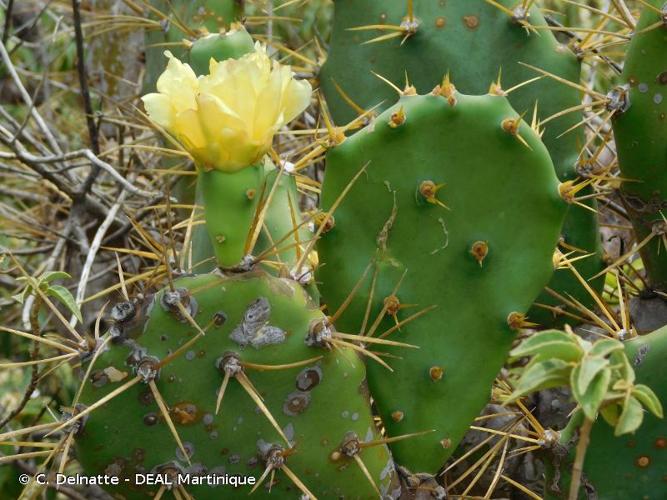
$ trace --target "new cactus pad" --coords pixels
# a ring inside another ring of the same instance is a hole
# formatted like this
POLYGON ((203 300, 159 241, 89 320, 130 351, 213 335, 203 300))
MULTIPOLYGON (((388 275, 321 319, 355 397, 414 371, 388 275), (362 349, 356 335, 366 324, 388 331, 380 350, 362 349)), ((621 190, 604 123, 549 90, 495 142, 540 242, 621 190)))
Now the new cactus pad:
POLYGON ((340 322, 342 329, 400 340, 419 346, 419 351, 386 350, 400 359, 388 358, 395 374, 369 365, 369 384, 384 424, 392 435, 435 429, 434 433, 392 446, 395 460, 413 471, 435 473, 457 444, 470 423, 488 399, 490 385, 503 363, 514 338, 514 329, 525 326, 525 313, 553 272, 552 258, 565 212, 551 160, 539 137, 514 111, 505 97, 490 95, 475 97, 459 94, 447 80, 427 96, 407 95, 377 118, 371 124, 329 151, 323 190, 323 209, 335 208, 333 225, 320 241, 319 287, 330 310, 336 310, 359 280, 367 276, 340 322))
MULTIPOLYGON (((216 34, 229 28, 233 23, 241 18, 243 11, 243 0, 204 0, 188 1, 176 0, 172 1, 158 0, 151 0, 149 12, 150 18, 160 23, 160 28, 146 31, 146 76, 144 84, 147 89, 153 89, 156 81, 164 69, 165 61, 162 55, 166 44, 176 56, 185 58, 188 51, 185 43, 180 47, 176 46, 185 40, 205 37, 206 42, 201 43, 199 53, 204 49, 219 50, 215 45, 215 38, 206 38, 207 33, 216 34)), ((199 57, 196 50, 193 58, 197 61, 199 57)))
POLYGON ((277 261, 289 273, 300 255, 300 248, 309 238, 309 230, 303 225, 298 206, 298 198, 294 176, 277 170, 271 163, 247 167, 237 172, 229 173, 217 171, 201 172, 199 181, 207 229, 219 267, 230 268, 248 265, 247 259, 269 251, 272 261, 277 261), (250 247, 253 234, 257 235, 256 244, 250 247), (267 212, 261 219, 261 211, 267 212), (259 223, 264 227, 255 227, 259 223))
POLYGON ((188 53, 188 59, 189 63, 197 75, 207 74, 209 71, 209 63, 212 58, 217 61, 222 61, 229 58, 236 59, 254 50, 254 42, 243 26, 239 24, 233 24, 228 31, 221 33, 212 33, 201 37, 194 41, 190 47, 188 53))

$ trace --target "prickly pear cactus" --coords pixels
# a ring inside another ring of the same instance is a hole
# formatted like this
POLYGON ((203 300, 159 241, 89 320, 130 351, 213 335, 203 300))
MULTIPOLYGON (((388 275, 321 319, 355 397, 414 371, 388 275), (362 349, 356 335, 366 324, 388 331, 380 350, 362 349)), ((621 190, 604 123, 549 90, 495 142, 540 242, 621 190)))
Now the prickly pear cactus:
MULTIPOLYGON (((593 427, 584 464, 584 478, 580 495, 582 499, 592 497, 617 500, 632 498, 659 499, 667 497, 667 484, 664 479, 667 460, 667 426, 664 420, 656 417, 649 412, 644 412, 644 421, 635 434, 618 437, 614 436, 614 429, 601 419, 593 427)), ((637 382, 656 389, 656 395, 661 402, 667 401, 667 392, 664 382, 667 377, 665 361, 667 357, 667 327, 627 342, 625 346, 626 352, 636 372, 637 382)), ((545 499, 565 498, 568 490, 572 456, 567 459, 549 458, 545 488, 545 499)), ((561 436, 561 443, 568 444, 572 437, 572 429, 578 425, 575 418, 561 436)))
MULTIPOLYGON (((215 268, 217 262, 229 267, 239 264, 248 251, 246 245, 249 241, 248 232, 260 202, 265 201, 266 196, 262 197, 268 181, 275 178, 275 173, 269 177, 268 173, 276 169, 268 163, 248 167, 243 172, 227 174, 213 171, 198 175, 194 192, 195 205, 208 207, 211 223, 205 228, 200 225, 193 229, 192 261, 197 273, 209 272, 215 268), (230 218, 224 214, 234 214, 230 218), (209 203, 204 202, 207 195, 209 203)), ((219 62, 229 59, 237 59, 254 50, 254 41, 241 24, 234 24, 224 33, 211 33, 195 40, 188 48, 187 59, 191 68, 197 76, 209 74, 210 60, 219 62)), ((268 214, 275 212, 277 207, 286 207, 288 202, 285 193, 293 184, 293 179, 280 178, 277 197, 271 199, 268 214)), ((182 186, 181 197, 192 199, 193 186, 186 178, 186 184, 182 186)), ((287 227, 269 228, 269 234, 279 238, 289 233, 287 227)), ((267 239, 262 231, 262 243, 267 239)))
POLYGON ((417 345, 420 349, 400 352, 387 348, 395 374, 369 365, 369 383, 381 417, 390 434, 436 430, 416 440, 395 444, 392 449, 397 462, 414 471, 435 473, 457 444, 470 423, 488 399, 491 383, 503 364, 517 329, 525 325, 524 314, 553 272, 552 258, 565 212, 549 155, 534 131, 520 119, 504 97, 493 95, 474 97, 459 94, 447 80, 427 96, 407 95, 368 126, 328 152, 323 192, 323 208, 335 210, 333 227, 324 235, 319 246, 321 292, 330 309, 335 311, 358 281, 359 291, 340 321, 343 329, 365 332, 366 336, 383 336, 417 345))
MULTIPOLYGON (((149 31, 146 35, 146 72, 144 80, 144 90, 153 91, 160 76, 165 68, 167 60, 164 56, 165 44, 175 56, 188 61, 197 76, 208 73, 210 60, 222 61, 228 58, 237 58, 253 50, 254 42, 243 26, 237 23, 243 13, 243 0, 225 0, 214 2, 199 0, 195 2, 165 2, 161 0, 155 0, 151 5, 156 9, 155 16, 160 20, 162 29, 149 31)), ((192 259, 198 273, 210 272, 215 266, 212 248, 205 230, 200 226, 196 226, 193 231, 192 259)), ((186 176, 179 181, 175 188, 175 193, 180 202, 201 205, 200 188, 192 178, 186 176)), ((169 159, 164 163, 175 165, 179 160, 169 159)))
MULTIPOLYGON (((146 78, 144 84, 146 89, 152 90, 166 63, 162 55, 166 45, 178 57, 185 57, 187 53, 187 43, 179 47, 174 45, 190 39, 197 39, 201 36, 210 33, 214 34, 229 28, 232 23, 240 19, 243 13, 243 0, 202 0, 190 1, 174 0, 170 1, 160 0, 151 0, 150 18, 154 20, 160 24, 160 29, 148 30, 146 37, 146 78)), ((209 39, 207 43, 212 43, 213 39, 209 39)))
POLYGON ((299 246, 310 238, 308 229, 302 222, 301 214, 298 210, 298 196, 294 177, 279 171, 269 163, 248 167, 238 172, 228 173, 218 171, 202 172, 198 181, 201 189, 206 226, 218 264, 224 268, 242 267, 248 265, 247 260, 253 250, 256 256, 267 250, 290 272, 300 256, 299 246), (262 210, 266 210, 263 228, 257 228, 252 225, 262 210), (257 233, 257 239, 254 245, 250 246, 253 233, 257 233))
POLYGON ((623 72, 624 86, 611 93, 619 98, 612 101, 615 111, 613 125, 622 177, 627 179, 622 188, 624 202, 634 226, 638 241, 645 243, 640 251, 652 286, 659 291, 667 291, 667 260, 664 255, 667 244, 667 62, 667 4, 662 0, 647 1, 636 32, 629 46, 623 72))
MULTIPOLYGON (((447 71, 462 93, 481 95, 490 90, 503 94, 509 89, 508 98, 518 112, 530 115, 536 110, 537 117, 545 122, 543 139, 551 155, 558 176, 562 182, 578 177, 576 167, 583 136, 581 130, 565 133, 581 120, 582 114, 575 109, 581 104, 579 91, 545 75, 549 73, 560 79, 578 83, 580 76, 580 62, 571 50, 558 42, 551 32, 542 29, 547 23, 536 5, 527 11, 515 0, 503 0, 494 5, 483 0, 451 2, 437 1, 424 2, 400 1, 388 2, 372 0, 359 1, 343 0, 335 3, 334 28, 329 56, 320 76, 322 87, 335 119, 348 122, 356 112, 344 99, 344 94, 365 110, 379 104, 385 107, 395 102, 392 89, 372 72, 397 84, 407 77, 419 92, 429 92, 447 71), (558 114, 573 107, 569 113, 558 114)), ((574 251, 576 255, 595 254, 591 257, 576 262, 577 269, 587 280, 602 269, 601 250, 595 213, 572 204, 562 232, 563 253, 574 251)), ((563 296, 571 295, 588 306, 592 306, 592 299, 569 269, 557 270, 549 286, 563 296)), ((557 325, 566 320, 555 307, 564 305, 546 292, 537 301, 540 305, 530 311, 531 319, 545 326, 557 325)), ((598 279, 590 284, 598 291, 602 286, 602 280, 598 279)), ((595 206, 595 200, 585 203, 595 206)))
POLYGON ((229 30, 223 33, 211 33, 195 40, 189 48, 188 53, 188 61, 194 72, 198 75, 208 74, 209 70, 209 65, 211 58, 217 61, 221 61, 232 58, 236 59, 254 50, 254 42, 243 26, 239 24, 232 24, 229 30))
MULTIPOLYGON (((309 230, 303 223, 298 207, 298 198, 295 177, 279 170, 268 160, 263 160, 257 136, 262 137, 262 128, 272 124, 260 118, 249 108, 243 108, 243 95, 223 95, 206 96, 207 112, 212 114, 201 119, 204 129, 201 134, 209 133, 214 138, 199 147, 209 150, 210 156, 225 163, 236 152, 252 158, 250 151, 257 151, 258 160, 231 167, 227 165, 219 170, 197 162, 198 172, 194 199, 196 205, 203 208, 206 227, 196 226, 193 233, 192 260, 197 272, 209 272, 216 266, 247 269, 251 252, 270 252, 286 275, 302 272, 291 267, 299 260, 302 242, 309 240, 309 230), (243 141, 251 142, 246 149, 228 151, 231 143, 238 143, 243 141), (226 118, 234 123, 221 122, 226 118), (260 219, 262 224, 253 224, 260 219)), ((226 33, 205 35, 190 45, 188 55, 189 65, 175 64, 172 72, 179 78, 189 80, 211 78, 210 72, 216 72, 218 79, 213 85, 223 94, 232 88, 250 85, 243 67, 239 66, 245 56, 252 57, 258 54, 253 40, 242 25, 234 23, 226 33), (224 61, 235 63, 239 64, 222 67, 224 61)), ((168 82, 161 86, 162 78, 169 82, 167 75, 158 80, 158 97, 173 96, 168 82)), ((272 109, 263 109, 268 114, 274 113, 276 120, 284 115, 272 109)), ((259 78, 259 85, 265 85, 269 77, 268 73, 259 78)), ((193 93, 192 100, 197 102, 202 95, 193 93)), ((258 97, 249 93, 245 100, 258 97)), ((267 57, 266 67, 272 66, 267 57)), ((195 134, 197 141, 201 144, 201 139, 195 134)))
MULTIPOLYGON (((84 389, 76 407, 77 414, 94 409, 79 420, 75 443, 86 474, 107 474, 121 477, 120 486, 111 490, 130 499, 158 495, 161 486, 136 485, 134 479, 135 472, 153 472, 171 477, 176 474, 239 475, 265 479, 254 494, 260 498, 296 498, 302 493, 321 498, 374 498, 390 489, 393 467, 388 450, 376 431, 370 409, 363 362, 351 348, 331 349, 332 329, 324 315, 295 282, 258 273, 228 277, 210 274, 176 280, 173 289, 162 290, 145 304, 125 302, 114 306, 113 338, 109 349, 88 365, 84 389), (124 387, 123 392, 95 409, 96 403, 124 387)), ((185 486, 196 498, 217 498, 230 494, 231 485, 185 486)), ((243 484, 235 495, 247 495, 253 486, 243 484)))
MULTIPOLYGON (((245 29, 239 25, 233 25, 226 33, 211 33, 195 40, 189 48, 187 55, 188 62, 197 76, 208 74, 211 60, 222 61, 228 58, 238 58, 253 50, 254 42, 245 29)), ((192 258, 194 268, 198 274, 212 271, 216 266, 215 254, 207 229, 199 225, 193 231, 192 258)), ((181 183, 181 198, 193 200, 196 205, 204 206, 202 176, 198 176, 195 184, 187 180, 181 183), (191 195, 194 189, 194 197, 191 195)), ((246 187, 246 194, 250 190, 257 191, 257 183, 246 187)), ((241 180, 234 180, 232 184, 242 182, 241 180)))

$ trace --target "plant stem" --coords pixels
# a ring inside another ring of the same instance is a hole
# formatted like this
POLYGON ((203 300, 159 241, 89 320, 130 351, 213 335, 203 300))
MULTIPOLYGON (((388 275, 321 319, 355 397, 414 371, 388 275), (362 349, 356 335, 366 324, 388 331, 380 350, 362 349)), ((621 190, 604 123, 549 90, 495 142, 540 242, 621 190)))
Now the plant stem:
POLYGON ((5 20, 4 27, 1 40, 4 45, 9 38, 12 22, 13 10, 14 0, 9 0, 6 7, 5 14, 5 20))
MULTIPOLYGON (((98 129, 95 119, 89 90, 88 77, 86 70, 84 47, 84 40, 80 7, 81 0, 72 0, 72 8, 77 58, 77 68, 81 92, 91 146, 91 149, 96 157, 100 153, 98 129)), ((84 201, 100 171, 100 166, 94 163, 88 176, 80 189, 79 198, 84 201)))
MULTIPOLYGON (((32 365, 32 373, 30 381, 25 391, 22 399, 18 406, 5 417, 0 423, 0 430, 17 416, 25 407, 29 401, 39 381, 39 364, 32 365)), ((41 336, 41 329, 39 323, 39 312, 41 305, 41 300, 37 295, 30 310, 30 319, 31 329, 34 336, 41 336)), ((40 347, 39 342, 35 341, 31 355, 31 359, 35 360, 39 354, 40 347)))
POLYGON ((576 450, 575 461, 572 470, 568 500, 577 500, 578 496, 585 457, 590 439, 590 434, 593 422, 593 421, 585 417, 582 425, 579 431, 579 439, 576 450))

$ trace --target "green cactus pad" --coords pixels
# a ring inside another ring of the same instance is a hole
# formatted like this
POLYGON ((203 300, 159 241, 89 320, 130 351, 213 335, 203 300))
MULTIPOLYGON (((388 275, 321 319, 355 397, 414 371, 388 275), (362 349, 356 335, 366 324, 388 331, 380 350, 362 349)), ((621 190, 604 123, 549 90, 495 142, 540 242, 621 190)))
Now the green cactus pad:
POLYGON ((649 4, 663 10, 662 16, 653 9, 646 6, 637 27, 638 34, 634 36, 628 49, 623 75, 627 87, 615 90, 620 99, 613 102, 620 107, 613 121, 613 125, 622 177, 630 181, 623 183, 622 194, 639 241, 643 241, 654 232, 656 236, 640 250, 652 286, 659 291, 667 291, 667 260, 665 252, 667 237, 667 4, 662 0, 650 0, 649 4))
POLYGON ((254 165, 232 174, 214 170, 208 172, 199 170, 197 182, 197 197, 198 205, 202 206, 206 223, 205 227, 198 227, 194 235, 198 238, 193 246, 193 264, 209 262, 208 266, 195 268, 199 272, 210 270, 211 257, 216 256, 212 264, 218 263, 224 267, 232 267, 240 263, 247 252, 244 250, 252 222, 256 212, 259 200, 263 196, 262 190, 265 185, 266 169, 265 165, 254 165), (202 233, 208 233, 208 240, 202 237, 202 233))
MULTIPOLYGON (((281 172, 268 162, 266 164, 251 166, 234 173, 227 173, 215 170, 206 172, 200 171, 199 185, 208 234, 219 266, 226 268, 242 267, 248 265, 247 259, 251 256, 257 257, 264 251, 271 252, 270 260, 279 264, 288 274, 293 271, 297 273, 292 267, 297 261, 300 250, 299 245, 304 246, 310 237, 308 228, 303 225, 298 205, 298 195, 294 176, 281 172), (249 234, 262 209, 262 205, 269 202, 264 219, 264 228, 260 228, 256 245, 246 251, 249 234), (276 256, 272 249, 282 249, 276 256)), ((207 257, 208 248, 202 247, 203 251, 196 252, 196 260, 200 261, 207 257)))
POLYGON ((233 173, 227 173, 215 170, 207 171, 200 171, 198 180, 201 190, 207 229, 218 263, 224 267, 233 267, 240 263, 247 253, 244 249, 260 198, 265 196, 262 192, 265 185, 266 170, 264 165, 254 165, 233 173))
MULTIPOLYGON (((114 344, 96 360, 80 400, 88 407, 140 373, 150 381, 157 362, 177 353, 173 360, 160 368, 155 382, 189 458, 189 464, 176 442, 147 384, 141 381, 91 413, 76 436, 78 456, 87 474, 109 474, 121 477, 121 486, 110 491, 135 499, 157 494, 160 486, 140 487, 133 484, 134 473, 180 471, 261 476, 265 469, 264 459, 284 461, 286 465, 312 493, 320 498, 377 498, 376 491, 353 458, 345 454, 351 446, 379 439, 370 410, 363 363, 352 350, 309 347, 305 341, 318 325, 326 325, 325 317, 296 283, 257 272, 231 278, 211 274, 179 279, 174 284, 176 292, 161 291, 143 308, 125 303, 115 307, 114 344), (239 376, 230 376, 219 414, 215 414, 216 400, 223 378, 220 367, 232 359, 250 381, 294 448, 285 457, 270 454, 288 445, 243 388, 239 376), (174 304, 179 301, 206 333, 195 340, 197 331, 174 304), (265 365, 283 365, 312 360, 288 369, 268 370, 265 365)), ((384 492, 391 486, 393 467, 386 445, 366 447, 357 452, 380 491, 384 492)), ((282 469, 277 469, 270 495, 267 481, 254 493, 259 498, 299 498, 299 490, 282 469)), ((247 495, 251 488, 189 486, 185 489, 196 498, 236 498, 247 495)))
MULTIPOLYGON (((351 120, 357 113, 342 98, 340 89, 365 110, 380 104, 383 109, 396 101, 392 88, 371 73, 376 73, 400 86, 407 76, 419 93, 429 92, 448 72, 460 92, 476 95, 485 94, 502 71, 502 88, 507 89, 541 76, 536 70, 522 64, 531 65, 565 80, 579 83, 580 63, 572 51, 558 42, 551 32, 541 28, 547 24, 539 9, 533 6, 526 18, 514 0, 499 0, 499 4, 516 13, 514 18, 484 0, 414 2, 414 14, 417 28, 413 35, 372 43, 363 43, 392 31, 352 29, 369 25, 399 25, 406 22, 407 1, 340 0, 335 3, 334 29, 328 57, 320 76, 322 88, 334 118, 341 123, 351 120), (537 30, 533 33, 516 19, 524 19, 537 30)), ((580 92, 548 76, 510 92, 508 97, 517 112, 531 116, 537 104, 537 117, 541 120, 581 104, 580 92)), ((571 205, 562 235, 564 245, 577 251, 576 255, 595 254, 576 262, 577 269, 587 279, 601 271, 603 267, 597 220, 594 213, 576 205, 571 205)), ((566 114, 546 124, 543 139, 550 153, 559 179, 566 181, 577 177, 576 165, 583 140, 582 129, 560 136, 583 118, 580 111, 566 114)), ((594 301, 570 270, 556 270, 549 287, 566 297, 571 295, 588 307, 593 307, 594 301)), ((529 313, 530 318, 543 326, 556 326, 568 320, 567 316, 536 306, 529 313)), ((564 306, 561 302, 545 292, 538 298, 537 303, 549 306, 564 306)), ((598 291, 602 289, 603 279, 589 283, 598 291)), ((595 200, 588 200, 588 204, 595 208, 595 200)))
POLYGON ((188 56, 188 61, 194 72, 198 75, 209 74, 209 65, 211 58, 220 61, 232 58, 237 59, 254 50, 254 41, 242 25, 235 25, 228 31, 222 34, 216 33, 207 35, 196 40, 190 48, 188 56))
MULTIPOLYGON (((503 364, 514 337, 508 321, 520 327, 522 317, 553 272, 552 258, 566 208, 558 193, 558 183, 548 153, 534 131, 519 119, 506 98, 497 96, 472 97, 454 93, 447 98, 440 95, 406 96, 367 127, 328 152, 323 192, 323 209, 329 209, 358 172, 365 167, 334 213, 334 225, 319 244, 321 292, 332 312, 336 310, 372 261, 376 264, 339 323, 345 331, 360 331, 371 289, 375 289, 366 331, 403 275, 403 281, 396 294, 402 304, 414 306, 397 312, 399 322, 427 306, 438 306, 388 337, 417 345, 422 349, 406 352, 387 349, 402 359, 386 358, 396 373, 392 373, 373 363, 369 367, 369 383, 381 416, 391 435, 436 429, 434 433, 392 447, 396 460, 413 471, 435 473, 452 451, 490 395, 491 383, 503 364), (422 194, 430 181, 437 192, 429 201, 422 194), (527 145, 511 133, 513 123, 527 145), (377 271, 377 280, 369 278, 377 271)), ((385 318, 376 335, 393 325, 393 318, 385 318)))
MULTIPOLYGON (((253 50, 253 40, 243 27, 231 23, 241 17, 243 10, 243 3, 235 0, 226 0, 219 2, 208 2, 200 0, 193 2, 166 2, 159 0, 151 4, 161 12, 170 12, 192 29, 213 32, 196 39, 187 52, 184 43, 182 47, 172 45, 168 47, 176 57, 189 62, 196 75, 200 76, 209 73, 209 63, 211 58, 220 61, 231 57, 237 58, 253 50), (224 34, 217 33, 220 28, 231 27, 224 34)), ((167 59, 163 56, 164 48, 161 44, 181 42, 189 37, 173 25, 165 23, 165 31, 148 31, 146 37, 146 74, 144 85, 146 91, 153 91, 160 75, 165 68, 167 59)), ((210 272, 215 266, 214 254, 205 228, 199 225, 193 229, 192 246, 193 263, 199 265, 194 269, 199 273, 210 272)), ((202 205, 201 187, 189 177, 185 177, 175 185, 175 194, 181 202, 202 205)), ((180 160, 165 159, 163 167, 179 164, 180 160)))
MULTIPOLYGON (((243 13, 243 0, 151 0, 150 5, 168 18, 166 19, 151 13, 150 18, 160 22, 161 29, 147 31, 146 40, 146 77, 143 84, 148 91, 153 91, 158 78, 166 66, 166 61, 163 55, 165 48, 164 44, 177 44, 186 39, 191 38, 191 34, 185 32, 179 28, 179 23, 184 23, 187 28, 193 32, 200 34, 204 32, 217 33, 227 28, 241 17, 243 13)), ((181 47, 170 45, 169 50, 180 59, 185 60, 187 51, 185 45, 181 47)))

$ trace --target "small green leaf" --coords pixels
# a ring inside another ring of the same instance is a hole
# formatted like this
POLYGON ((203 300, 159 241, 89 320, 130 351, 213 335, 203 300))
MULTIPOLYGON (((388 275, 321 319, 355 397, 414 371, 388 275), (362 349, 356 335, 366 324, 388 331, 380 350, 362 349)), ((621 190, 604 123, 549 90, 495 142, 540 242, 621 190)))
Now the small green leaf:
POLYGON ((579 393, 576 389, 576 384, 572 387, 574 398, 581 406, 586 416, 590 420, 595 420, 601 404, 605 398, 610 380, 612 375, 610 368, 605 368, 596 375, 589 385, 585 393, 579 393))
POLYGON ((594 356, 606 357, 610 355, 613 351, 622 351, 624 348, 623 343, 619 341, 614 339, 602 339, 595 342, 589 352, 589 355, 594 356))
POLYGON ((589 385, 597 374, 609 365, 609 360, 605 358, 586 356, 583 359, 580 365, 578 365, 572 373, 572 378, 571 383, 578 393, 582 394, 586 392, 589 385))
POLYGON ((615 366, 615 379, 619 379, 619 381, 627 385, 625 386, 633 386, 635 379, 635 374, 634 369, 626 355, 625 350, 621 351, 615 351, 609 357, 611 364, 615 366))
POLYGON ((26 277, 20 277, 15 280, 19 282, 25 282, 25 286, 20 293, 13 296, 12 297, 20 303, 23 304, 28 296, 33 293, 33 286, 32 278, 26 277))
POLYGON ((600 414, 604 419, 611 427, 615 427, 617 425, 620 414, 620 408, 618 404, 610 404, 600 409, 600 414))
POLYGON ((556 358, 566 361, 578 361, 584 354, 583 350, 573 336, 564 332, 555 331, 549 331, 541 332, 530 337, 525 340, 511 352, 511 356, 516 357, 535 356, 540 359, 556 358))
POLYGON ((508 400, 513 401, 525 395, 541 389, 563 386, 568 384, 571 367, 570 363, 557 359, 541 361, 530 366, 524 371, 514 391, 508 400))
POLYGON ((23 305, 24 304, 27 293, 27 288, 20 293, 12 296, 12 299, 16 300, 19 303, 23 305))
POLYGON ((640 427, 643 420, 643 409, 641 403, 635 398, 631 396, 625 401, 622 412, 619 418, 614 432, 615 436, 619 436, 636 431, 640 427))
POLYGON ((661 402, 651 388, 642 384, 638 384, 633 387, 632 395, 641 402, 641 404, 658 418, 663 418, 663 408, 661 402))
POLYGON ((72 295, 68 289, 60 285, 51 285, 46 292, 48 295, 53 296, 69 309, 70 312, 75 315, 79 322, 83 323, 81 312, 72 295))
POLYGON ((42 282, 50 283, 53 281, 60 279, 71 279, 71 275, 65 272, 61 271, 51 271, 45 273, 39 277, 39 281, 42 282))

